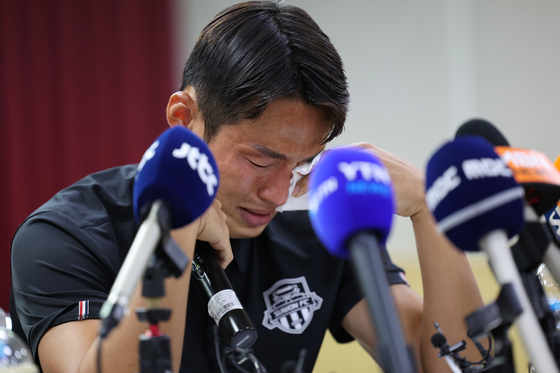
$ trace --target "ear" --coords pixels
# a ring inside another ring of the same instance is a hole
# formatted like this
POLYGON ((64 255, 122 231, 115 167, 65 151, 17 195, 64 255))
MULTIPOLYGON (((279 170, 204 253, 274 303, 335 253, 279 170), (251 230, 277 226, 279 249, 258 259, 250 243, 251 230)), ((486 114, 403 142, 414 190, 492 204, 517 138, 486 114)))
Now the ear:
POLYGON ((183 91, 175 92, 170 98, 166 110, 167 121, 170 126, 181 125, 186 127, 197 134, 202 137, 204 130, 204 126, 199 113, 195 98, 194 89, 191 85, 183 91))

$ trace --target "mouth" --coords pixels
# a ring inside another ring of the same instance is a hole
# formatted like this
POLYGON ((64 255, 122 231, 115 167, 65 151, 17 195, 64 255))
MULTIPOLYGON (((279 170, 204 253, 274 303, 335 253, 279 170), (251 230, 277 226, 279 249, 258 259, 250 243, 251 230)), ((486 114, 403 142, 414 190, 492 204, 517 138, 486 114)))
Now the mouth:
POLYGON ((239 207, 239 210, 243 219, 248 225, 257 227, 258 226, 266 225, 271 221, 275 214, 275 210, 270 210, 250 209, 239 207))

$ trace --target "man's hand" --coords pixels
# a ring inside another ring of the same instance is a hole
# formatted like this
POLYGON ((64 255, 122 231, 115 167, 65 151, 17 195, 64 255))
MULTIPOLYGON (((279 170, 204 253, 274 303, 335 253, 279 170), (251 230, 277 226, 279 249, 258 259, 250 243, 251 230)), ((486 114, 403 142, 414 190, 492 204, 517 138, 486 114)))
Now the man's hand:
POLYGON ((404 217, 413 217, 421 211, 425 206, 425 178, 423 173, 416 167, 409 162, 388 152, 368 143, 358 143, 349 145, 359 147, 372 151, 381 160, 390 173, 394 185, 397 202, 397 214, 404 217))
MULTIPOLYGON (((406 217, 413 217, 419 213, 425 206, 424 197, 425 187, 424 174, 416 167, 410 163, 400 158, 369 143, 355 143, 347 146, 352 147, 359 147, 373 152, 383 163, 388 170, 391 176, 394 185, 397 202, 397 214, 406 217)), ((308 174, 298 181, 294 189, 293 196, 298 197, 308 192, 308 174)))
MULTIPOLYGON (((192 223, 184 227, 172 230, 171 234, 175 241, 181 245, 181 242, 188 242, 188 235, 192 234, 192 230, 196 228, 196 239, 208 242, 214 248, 219 259, 221 266, 225 269, 233 259, 233 255, 229 239, 229 230, 226 223, 226 215, 221 209, 221 203, 215 198, 213 203, 201 217, 192 223)), ((190 257, 194 254, 187 252, 186 254, 190 257)))
POLYGON ((233 259, 233 255, 230 242, 229 230, 226 221, 226 214, 221 209, 221 203, 216 198, 213 203, 200 219, 200 223, 197 238, 199 240, 208 242, 215 250, 220 261, 221 266, 225 269, 233 259))

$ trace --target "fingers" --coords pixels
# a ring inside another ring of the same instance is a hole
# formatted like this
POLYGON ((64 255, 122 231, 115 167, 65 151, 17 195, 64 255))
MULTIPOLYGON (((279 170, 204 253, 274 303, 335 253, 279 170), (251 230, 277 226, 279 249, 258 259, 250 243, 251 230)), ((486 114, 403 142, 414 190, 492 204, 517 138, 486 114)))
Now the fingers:
MULTIPOLYGON (((424 198, 424 175, 419 169, 409 162, 369 143, 362 142, 349 145, 349 147, 356 147, 368 150, 375 154, 385 166, 389 172, 393 182, 395 192, 397 215, 409 217, 416 215, 425 207, 424 198)), ((292 194, 293 197, 299 197, 308 192, 309 175, 305 175, 297 182, 292 194)))
POLYGON ((201 218, 201 222, 199 228, 197 238, 199 240, 208 242, 215 250, 218 257, 223 268, 226 268, 233 259, 233 255, 229 238, 229 230, 225 220, 227 220, 226 215, 221 209, 221 204, 216 198, 211 206, 201 218))
POLYGON ((297 182, 292 194, 293 197, 299 197, 303 195, 308 192, 308 186, 309 174, 305 175, 303 175, 303 177, 297 182))
POLYGON ((424 198, 424 174, 415 166, 411 163, 371 144, 367 143, 357 143, 349 146, 360 147, 372 151, 381 160, 389 172, 393 182, 397 203, 397 209, 396 213, 401 216, 410 217, 416 215, 425 207, 424 198))

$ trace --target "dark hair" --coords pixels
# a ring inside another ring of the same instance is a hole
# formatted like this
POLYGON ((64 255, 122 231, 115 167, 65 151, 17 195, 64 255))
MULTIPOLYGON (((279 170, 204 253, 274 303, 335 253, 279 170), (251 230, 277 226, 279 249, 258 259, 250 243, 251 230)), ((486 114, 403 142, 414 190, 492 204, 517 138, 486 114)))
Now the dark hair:
POLYGON ((332 119, 332 129, 321 143, 326 143, 340 134, 343 130, 348 108, 349 95, 341 58, 328 38, 306 12, 294 6, 285 6, 273 1, 253 1, 237 4, 222 11, 204 28, 184 68, 181 91, 190 85, 194 87, 198 107, 205 124, 204 138, 208 142, 215 136, 221 126, 235 124, 242 119, 258 119, 270 103, 279 98, 291 98, 328 111, 332 119))

